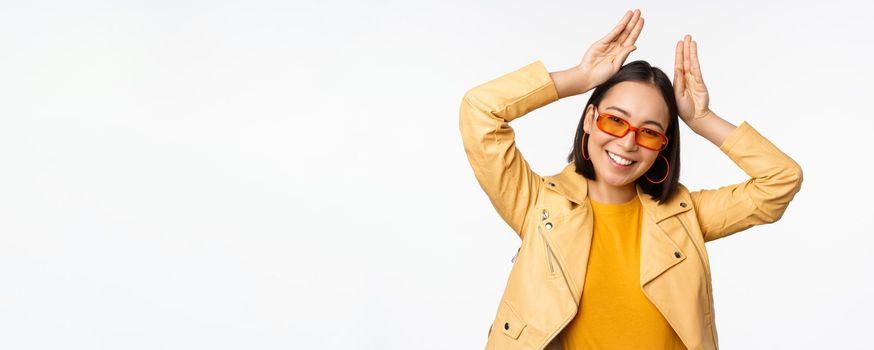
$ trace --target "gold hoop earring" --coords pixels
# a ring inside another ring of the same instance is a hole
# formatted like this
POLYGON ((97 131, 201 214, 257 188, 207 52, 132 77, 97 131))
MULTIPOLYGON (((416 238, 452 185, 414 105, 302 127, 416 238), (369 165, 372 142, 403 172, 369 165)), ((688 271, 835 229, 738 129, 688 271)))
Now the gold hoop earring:
POLYGON ((665 173, 664 177, 660 180, 659 181, 655 181, 649 178, 648 174, 645 174, 645 179, 651 183, 654 184, 658 184, 664 182, 667 178, 670 172, 670 164, 666 157, 665 157, 661 154, 658 156, 665 160, 667 170, 665 173))

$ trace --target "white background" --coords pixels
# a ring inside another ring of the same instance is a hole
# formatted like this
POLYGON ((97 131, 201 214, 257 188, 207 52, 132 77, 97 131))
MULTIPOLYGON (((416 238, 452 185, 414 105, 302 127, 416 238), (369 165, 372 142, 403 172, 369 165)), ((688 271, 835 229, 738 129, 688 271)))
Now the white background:
MULTIPOLYGON (((744 1, 718 5, 698 1, 620 2, 412 2, 160 1, 3 1, 0 10, 0 349, 478 349, 484 346, 519 240, 499 217, 476 182, 464 153, 457 124, 461 96, 470 88, 540 59, 552 72, 576 65, 590 44, 608 32, 627 9, 640 8, 647 23, 629 60, 645 59, 672 76, 674 44, 689 32, 697 42, 712 109, 736 126, 745 120, 803 166, 805 183, 781 220, 709 243, 720 345, 726 349, 870 349, 874 308, 871 247, 872 66, 871 4, 830 0, 816 3, 744 1)), ((513 122, 519 147, 537 173, 551 175, 562 169, 587 94, 557 101, 513 122)), ((682 182, 692 190, 746 181, 746 175, 713 145, 682 126, 682 182)))

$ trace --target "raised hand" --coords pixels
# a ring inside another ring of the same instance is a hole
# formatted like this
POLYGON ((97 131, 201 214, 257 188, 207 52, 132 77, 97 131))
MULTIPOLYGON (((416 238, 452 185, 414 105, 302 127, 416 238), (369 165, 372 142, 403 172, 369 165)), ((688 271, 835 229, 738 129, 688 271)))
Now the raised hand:
POLYGON ((586 84, 584 92, 597 86, 604 82, 619 70, 630 53, 636 49, 635 43, 640 34, 644 24, 644 20, 640 15, 640 10, 636 10, 627 12, 612 31, 591 46, 584 55, 577 69, 582 71, 581 77, 586 84))
POLYGON ((687 34, 682 41, 677 42, 675 57, 675 76, 673 85, 680 116, 682 120, 692 127, 694 122, 712 113, 709 108, 709 95, 702 76, 697 51, 697 43, 691 39, 691 36, 687 34))

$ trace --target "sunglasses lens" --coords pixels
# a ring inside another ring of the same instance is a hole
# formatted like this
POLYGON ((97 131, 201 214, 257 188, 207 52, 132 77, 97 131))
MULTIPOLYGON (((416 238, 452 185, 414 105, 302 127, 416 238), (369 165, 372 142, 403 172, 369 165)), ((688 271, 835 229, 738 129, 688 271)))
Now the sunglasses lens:
POLYGON ((640 145, 652 149, 657 150, 661 150, 663 146, 667 143, 666 137, 659 132, 644 128, 639 130, 637 137, 637 140, 640 145))
POLYGON ((624 135, 628 129, 628 125, 620 118, 613 116, 607 115, 603 115, 598 119, 598 124, 601 130, 614 136, 620 137, 624 135))

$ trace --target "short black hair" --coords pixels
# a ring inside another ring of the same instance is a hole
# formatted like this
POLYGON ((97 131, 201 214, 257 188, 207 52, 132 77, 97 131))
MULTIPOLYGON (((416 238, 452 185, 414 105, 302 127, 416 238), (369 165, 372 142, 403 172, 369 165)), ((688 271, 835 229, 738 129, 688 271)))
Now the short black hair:
MULTIPOLYGON (((661 203, 666 201, 678 190, 680 170, 680 140, 678 111, 673 86, 667 75, 659 68, 651 66, 647 61, 637 60, 624 65, 621 69, 605 82, 595 88, 585 106, 598 105, 609 90, 620 82, 629 81, 642 82, 651 84, 659 90, 668 108, 669 116, 669 123, 666 134, 669 140, 667 146, 659 153, 668 159, 670 166, 670 173, 664 182, 655 185, 645 179, 646 174, 636 179, 636 183, 641 186, 642 191, 661 203)), ((585 177, 592 180, 596 179, 593 163, 583 158, 582 153, 588 142, 588 134, 584 133, 585 108, 584 109, 575 135, 573 149, 568 156, 566 161, 575 163, 575 171, 585 177)), ((650 178, 659 179, 665 176, 666 169, 663 162, 659 157, 649 170, 653 172, 650 178)))

